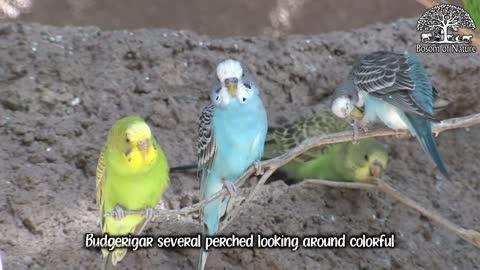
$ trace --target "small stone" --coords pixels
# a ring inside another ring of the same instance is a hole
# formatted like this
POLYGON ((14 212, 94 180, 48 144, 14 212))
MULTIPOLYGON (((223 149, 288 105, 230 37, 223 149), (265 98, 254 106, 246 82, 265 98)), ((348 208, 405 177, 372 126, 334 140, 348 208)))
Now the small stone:
POLYGON ((24 259, 23 258, 25 264, 28 265, 32 264, 33 260, 32 257, 28 256, 25 256, 24 259))
POLYGON ((76 97, 71 101, 71 105, 74 106, 76 106, 80 104, 81 100, 80 98, 76 97))

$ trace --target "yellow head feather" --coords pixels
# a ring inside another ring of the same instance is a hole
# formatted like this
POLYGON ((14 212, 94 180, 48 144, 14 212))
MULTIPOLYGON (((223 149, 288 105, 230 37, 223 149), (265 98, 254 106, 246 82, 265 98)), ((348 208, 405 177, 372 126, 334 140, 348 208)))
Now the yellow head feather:
POLYGON ((354 179, 359 182, 369 182, 374 180, 386 169, 388 160, 388 155, 382 143, 373 139, 365 139, 354 145, 350 143, 344 145, 343 151, 347 151, 344 154, 345 158, 336 164, 340 167, 339 171, 343 172, 346 180, 350 180, 354 179))
POLYGON ((143 119, 137 116, 130 116, 121 119, 114 124, 110 130, 107 147, 112 164, 119 172, 127 174, 150 170, 149 169, 154 165, 158 155, 157 148, 157 143, 151 132, 150 128, 143 119))

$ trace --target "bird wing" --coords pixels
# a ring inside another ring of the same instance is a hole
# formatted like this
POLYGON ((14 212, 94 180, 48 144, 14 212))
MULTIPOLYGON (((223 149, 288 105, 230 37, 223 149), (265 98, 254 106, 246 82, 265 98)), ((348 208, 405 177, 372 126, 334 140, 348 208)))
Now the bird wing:
POLYGON ((99 208, 101 216, 101 228, 103 231, 104 213, 104 196, 103 191, 106 180, 105 156, 105 151, 106 153, 107 146, 105 145, 101 151, 99 159, 97 164, 96 175, 96 203, 99 208))
MULTIPOLYGON (((306 139, 312 137, 334 132, 346 131, 350 126, 345 122, 337 119, 332 115, 323 114, 296 122, 284 128, 276 128, 271 131, 268 141, 266 145, 265 154, 265 158, 273 158, 287 152, 288 151, 297 146, 306 139)), ((305 162, 316 159, 321 155, 323 155, 329 152, 333 145, 322 145, 308 151, 295 159, 295 160, 305 162)))
POLYGON ((212 121, 214 109, 214 105, 210 103, 203 111, 200 118, 198 130, 199 134, 197 150, 198 156, 198 172, 197 176, 201 183, 201 194, 204 194, 204 190, 206 186, 206 179, 212 167, 216 152, 217 148, 212 128, 212 121))
POLYGON ((405 54, 397 54, 389 52, 375 52, 364 57, 353 67, 351 73, 354 83, 358 89, 362 90, 373 96, 381 99, 399 108, 404 111, 416 114, 433 120, 433 114, 425 110, 422 106, 415 98, 413 94, 416 85, 410 73, 411 67, 405 54))
POLYGON ((436 88, 434 87, 432 87, 433 93, 433 105, 432 103, 434 114, 436 114, 441 111, 442 111, 450 105, 450 101, 440 96, 440 94, 436 88))

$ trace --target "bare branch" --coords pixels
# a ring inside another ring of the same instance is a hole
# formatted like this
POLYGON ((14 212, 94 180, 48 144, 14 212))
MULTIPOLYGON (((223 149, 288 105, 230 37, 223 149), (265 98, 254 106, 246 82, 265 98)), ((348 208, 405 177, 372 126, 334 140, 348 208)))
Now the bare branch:
POLYGON ((480 247, 480 233, 474 230, 464 228, 457 225, 442 217, 438 214, 423 207, 380 179, 375 183, 340 182, 318 179, 307 179, 303 181, 303 185, 321 185, 338 188, 363 189, 376 189, 386 194, 391 196, 398 201, 407 206, 416 210, 426 217, 434 221, 438 224, 441 225, 459 237, 475 246, 480 247))
MULTIPOLYGON (((276 168, 274 169, 270 168, 270 169, 266 171, 252 191, 250 193, 248 197, 245 201, 245 202, 249 202, 253 200, 260 189, 265 183, 271 175, 275 172, 276 168)), ((233 219, 240 213, 242 207, 241 206, 243 205, 239 205, 235 208, 234 208, 227 218, 223 224, 221 224, 219 231, 221 231, 228 226, 233 219)))

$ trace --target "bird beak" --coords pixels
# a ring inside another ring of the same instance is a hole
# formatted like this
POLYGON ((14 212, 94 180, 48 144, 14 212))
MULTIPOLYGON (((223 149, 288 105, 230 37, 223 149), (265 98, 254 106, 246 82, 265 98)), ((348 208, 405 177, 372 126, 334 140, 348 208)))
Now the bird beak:
POLYGON ((137 146, 139 150, 142 154, 143 158, 145 159, 149 152, 149 145, 150 143, 149 139, 144 140, 137 143, 137 146))
POLYGON ((233 97, 237 95, 237 89, 238 79, 236 78, 227 78, 224 83, 230 95, 233 97))
POLYGON ((383 165, 376 161, 372 163, 369 168, 370 174, 373 177, 377 179, 378 178, 382 175, 384 167, 383 169, 383 165))
POLYGON ((361 109, 356 106, 354 106, 352 111, 349 114, 352 118, 361 119, 364 117, 364 113, 362 109, 361 109))

